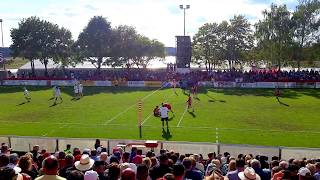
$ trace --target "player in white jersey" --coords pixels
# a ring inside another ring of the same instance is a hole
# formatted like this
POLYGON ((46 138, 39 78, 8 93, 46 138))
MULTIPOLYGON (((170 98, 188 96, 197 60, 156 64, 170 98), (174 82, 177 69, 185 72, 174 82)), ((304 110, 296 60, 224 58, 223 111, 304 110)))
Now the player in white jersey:
POLYGON ((30 102, 31 98, 29 92, 25 86, 24 89, 24 96, 27 101, 30 102))
POLYGON ((82 97, 83 95, 83 85, 80 83, 79 82, 78 88, 79 96, 82 97))
POLYGON ((77 98, 78 98, 79 94, 79 87, 77 81, 74 85, 74 97, 77 98))
POLYGON ((58 98, 62 101, 60 102, 64 101, 62 100, 60 87, 56 87, 55 96, 55 102, 54 103, 55 105, 58 99, 58 98))

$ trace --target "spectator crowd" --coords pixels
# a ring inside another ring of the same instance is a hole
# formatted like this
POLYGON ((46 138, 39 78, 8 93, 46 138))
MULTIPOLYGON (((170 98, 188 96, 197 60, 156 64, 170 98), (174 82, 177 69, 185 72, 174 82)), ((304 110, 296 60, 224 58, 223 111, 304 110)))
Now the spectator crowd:
POLYGON ((15 179, 20 180, 91 180, 190 180, 220 180, 224 179, 235 180, 279 180, 283 179, 290 180, 320 180, 320 159, 289 159, 285 160, 274 157, 270 160, 264 156, 248 154, 240 154, 235 157, 226 152, 224 154, 208 153, 205 158, 200 154, 180 154, 179 152, 164 150, 160 150, 159 154, 148 150, 144 155, 141 149, 133 148, 128 152, 118 147, 114 148, 109 155, 104 148, 100 144, 98 139, 93 149, 86 149, 72 148, 68 144, 65 150, 51 154, 44 150, 40 150, 38 145, 33 147, 32 151, 21 154, 13 153, 6 143, 2 143, 0 157, 0 180, 11 180, 15 179))
POLYGON ((197 70, 193 70, 187 74, 183 74, 177 73, 173 71, 162 69, 119 69, 101 70, 99 73, 95 70, 82 70, 69 70, 64 72, 63 75, 60 74, 55 71, 49 73, 49 77, 46 77, 39 75, 44 73, 40 73, 35 77, 31 76, 30 72, 26 72, 22 70, 18 70, 17 77, 9 75, 9 79, 43 79, 47 80, 54 79, 73 79, 75 78, 81 80, 107 80, 112 81, 116 80, 121 81, 165 81, 174 79, 178 80, 203 81, 216 81, 251 82, 311 82, 315 82, 320 81, 320 72, 312 70, 294 71, 280 71, 270 70, 254 71, 226 70, 221 70, 210 72, 197 70))

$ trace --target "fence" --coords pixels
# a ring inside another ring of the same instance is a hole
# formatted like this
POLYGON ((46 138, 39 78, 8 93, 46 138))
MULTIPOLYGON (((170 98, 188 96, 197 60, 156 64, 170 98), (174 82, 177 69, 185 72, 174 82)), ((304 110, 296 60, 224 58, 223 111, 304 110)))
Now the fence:
MULTIPOLYGON (((235 82, 217 81, 213 82, 209 81, 205 81, 199 82, 199 86, 207 87, 222 88, 273 88, 277 87, 282 88, 320 88, 320 82, 259 82, 249 83, 235 82)), ((84 86, 114 86, 137 87, 172 87, 172 82, 150 81, 120 81, 122 82, 114 81, 96 81, 88 80, 86 81, 81 81, 84 86)), ((62 86, 72 86, 76 83, 72 80, 4 80, 0 81, 0 85, 7 86, 18 85, 41 86, 51 86, 55 85, 62 86)))
MULTIPOLYGON (((245 154, 264 155, 269 157, 270 160, 272 156, 277 156, 283 159, 296 158, 302 159, 300 158, 320 158, 320 148, 308 148, 286 147, 257 146, 253 145, 228 144, 214 143, 190 142, 163 141, 158 141, 158 147, 153 150, 158 153, 160 149, 175 150, 173 151, 178 152, 181 154, 189 154, 193 153, 202 154, 205 156, 210 152, 216 152, 217 154, 225 152, 229 152, 231 155, 236 157, 239 153, 245 154)), ((15 151, 30 151, 34 145, 39 145, 41 149, 45 149, 49 152, 61 151, 64 150, 67 144, 71 144, 72 148, 77 147, 82 150, 85 148, 94 148, 95 139, 71 138, 59 138, 37 137, 6 136, 0 136, 0 142, 7 143, 15 151)), ((102 145, 107 148, 107 152, 112 152, 112 149, 118 145, 129 144, 127 143, 140 144, 146 142, 142 140, 127 140, 105 139, 100 139, 102 145)), ((145 153, 148 149, 146 148, 142 148, 145 153)))

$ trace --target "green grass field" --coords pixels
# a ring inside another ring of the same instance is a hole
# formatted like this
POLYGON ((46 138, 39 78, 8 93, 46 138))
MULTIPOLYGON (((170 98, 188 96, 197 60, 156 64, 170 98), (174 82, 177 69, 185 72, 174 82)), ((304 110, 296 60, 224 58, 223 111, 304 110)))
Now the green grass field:
POLYGON ((198 100, 194 98, 195 112, 190 114, 186 109, 187 96, 178 89, 176 94, 170 89, 153 89, 110 87, 84 87, 85 96, 79 100, 73 100, 72 87, 62 87, 63 102, 54 106, 51 98, 54 92, 48 87, 28 87, 32 98, 31 103, 25 103, 22 87, 0 87, 0 135, 8 135, 31 136, 97 138, 128 139, 139 139, 137 104, 137 100, 141 98, 143 102, 143 115, 142 139, 180 141, 216 142, 216 127, 219 133, 219 142, 224 143, 249 144, 261 145, 280 146, 320 147, 320 143, 318 123, 320 119, 320 90, 294 90, 290 89, 282 90, 282 96, 279 103, 273 95, 273 90, 261 89, 202 89, 198 96, 198 100), (172 105, 175 116, 171 116, 169 131, 162 132, 160 119, 153 116, 152 112, 153 108, 163 102, 168 102, 172 105))

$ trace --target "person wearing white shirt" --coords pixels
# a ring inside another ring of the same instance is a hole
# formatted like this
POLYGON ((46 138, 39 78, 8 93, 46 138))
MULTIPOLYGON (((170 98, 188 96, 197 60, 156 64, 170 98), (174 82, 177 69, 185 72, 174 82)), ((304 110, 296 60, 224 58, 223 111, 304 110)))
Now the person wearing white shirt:
POLYGON ((24 96, 28 103, 29 101, 30 103, 31 98, 29 92, 25 86, 24 88, 24 96))
POLYGON ((164 128, 164 121, 166 121, 167 129, 168 127, 168 115, 169 109, 165 106, 162 104, 162 105, 159 109, 161 117, 162 125, 163 130, 164 128))
POLYGON ((56 87, 55 96, 55 102, 54 103, 55 105, 58 99, 58 98, 62 101, 60 102, 64 101, 62 100, 60 87, 56 87))

